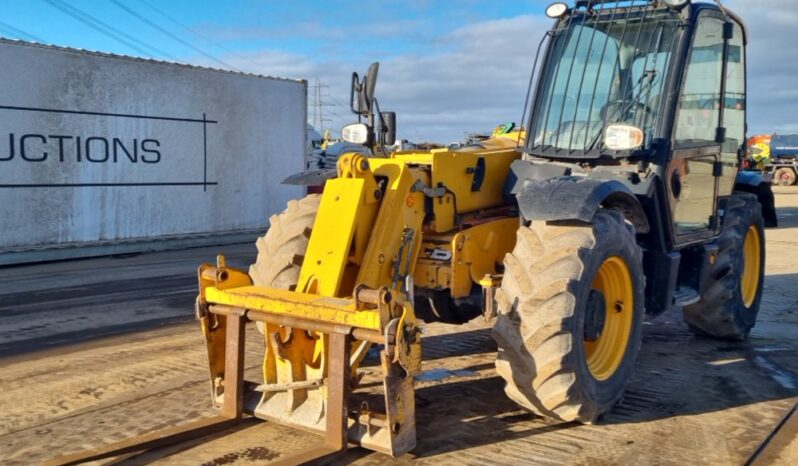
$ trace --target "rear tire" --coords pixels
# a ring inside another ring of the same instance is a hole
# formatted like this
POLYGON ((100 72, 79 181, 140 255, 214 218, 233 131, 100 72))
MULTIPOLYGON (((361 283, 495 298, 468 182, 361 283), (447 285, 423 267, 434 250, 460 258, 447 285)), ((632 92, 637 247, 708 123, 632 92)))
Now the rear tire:
POLYGON ((539 415, 566 421, 593 422, 619 399, 632 372, 641 340, 645 281, 642 268, 642 253, 636 242, 634 230, 617 211, 601 210, 595 214, 592 224, 573 226, 553 225, 540 222, 519 229, 515 249, 505 257, 505 273, 497 298, 499 314, 494 329, 494 335, 499 347, 496 369, 507 383, 505 391, 510 398, 539 415), (604 316, 604 324, 586 325, 586 321, 595 322, 595 316, 604 316), (609 353, 598 350, 607 346, 612 349, 609 353), (618 280, 607 280, 617 272, 618 280), (622 295, 624 300, 610 300, 622 295))
POLYGON ((796 173, 795 169, 787 167, 783 167, 776 170, 774 174, 774 180, 778 185, 783 186, 793 186, 796 182, 796 173))
POLYGON ((256 262, 249 267, 249 274, 253 281, 254 285, 277 289, 294 290, 298 281, 300 271, 309 240, 309 233, 313 226, 319 207, 321 196, 317 194, 311 194, 302 199, 289 201, 286 210, 270 218, 270 227, 264 236, 258 239, 256 243, 258 251, 256 262))
POLYGON ((695 333, 725 339, 744 340, 755 323, 761 301, 765 262, 764 225, 761 206, 755 196, 751 194, 742 193, 732 195, 728 201, 721 233, 718 239, 719 249, 717 257, 710 272, 712 282, 706 285, 699 302, 693 305, 683 307, 683 316, 691 330, 695 333))

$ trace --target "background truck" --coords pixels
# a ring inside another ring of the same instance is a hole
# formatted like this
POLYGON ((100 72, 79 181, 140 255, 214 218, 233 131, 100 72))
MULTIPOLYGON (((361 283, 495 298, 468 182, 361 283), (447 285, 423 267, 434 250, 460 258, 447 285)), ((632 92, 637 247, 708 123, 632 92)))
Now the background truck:
POLYGON ((748 142, 749 169, 759 170, 768 177, 772 179, 773 183, 783 186, 790 186, 795 184, 798 179, 798 134, 790 134, 784 135, 775 134, 771 135, 760 135, 750 138, 748 142))
POLYGON ((798 179, 798 134, 783 135, 773 134, 770 145, 770 163, 766 168, 766 172, 773 172, 773 181, 778 184, 784 186, 790 186, 795 184, 798 179))
POLYGON ((284 177, 304 168, 306 149, 306 82, 211 69, 186 65, 0 39, 0 158, 0 218, 4 219, 0 241, 0 264, 27 262, 205 244, 216 244, 252 238, 266 227, 269 215, 281 209, 287 200, 298 195, 301 189, 279 184, 284 177), (241 195, 252 202, 230 208, 241 195))

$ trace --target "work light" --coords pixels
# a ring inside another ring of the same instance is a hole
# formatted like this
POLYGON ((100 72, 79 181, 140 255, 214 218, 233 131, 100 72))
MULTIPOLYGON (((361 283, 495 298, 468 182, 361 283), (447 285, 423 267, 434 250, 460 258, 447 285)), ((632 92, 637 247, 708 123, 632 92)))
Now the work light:
POLYGON ((644 141, 644 134, 642 130, 634 126, 621 124, 612 124, 606 128, 604 143, 606 148, 612 150, 630 150, 640 147, 644 141))
POLYGON ((345 126, 341 131, 343 141, 355 144, 365 144, 368 142, 369 134, 369 130, 368 126, 362 123, 356 123, 345 126))
POLYGON ((679 8, 683 6, 689 2, 689 0, 661 0, 662 3, 669 7, 674 8, 679 8))
POLYGON ((567 4, 561 2, 557 2, 550 5, 546 10, 546 15, 551 18, 556 19, 561 17, 567 13, 569 8, 567 4))

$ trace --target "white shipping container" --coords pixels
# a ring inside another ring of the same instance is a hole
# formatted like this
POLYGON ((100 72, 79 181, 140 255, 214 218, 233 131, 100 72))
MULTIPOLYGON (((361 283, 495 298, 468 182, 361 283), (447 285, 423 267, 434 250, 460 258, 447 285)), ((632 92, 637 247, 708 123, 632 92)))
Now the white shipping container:
POLYGON ((280 180, 305 168, 307 81, 289 80, 5 40, 0 40, 0 259, 0 264, 24 260, 40 260, 147 249, 152 240, 219 237, 265 230, 269 215, 283 209, 287 200, 301 195, 299 188, 281 185, 280 180))

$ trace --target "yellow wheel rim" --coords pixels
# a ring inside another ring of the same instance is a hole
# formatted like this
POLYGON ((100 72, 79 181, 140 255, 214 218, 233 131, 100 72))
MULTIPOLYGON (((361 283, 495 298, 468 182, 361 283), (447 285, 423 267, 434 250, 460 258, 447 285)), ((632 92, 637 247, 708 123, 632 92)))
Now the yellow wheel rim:
POLYGON ((634 294, 631 276, 628 266, 620 256, 611 256, 604 261, 598 271, 592 283, 592 289, 599 291, 603 294, 605 303, 605 319, 603 328, 598 338, 593 341, 584 341, 584 347, 588 368, 594 378, 600 381, 607 380, 613 376, 622 362, 626 353, 634 318, 634 294))
POLYGON ((743 246, 743 268, 741 276, 741 289, 744 306, 749 309, 753 304, 756 298, 760 279, 761 257, 760 251, 761 247, 761 240, 759 231, 755 225, 751 225, 746 234, 743 246))

